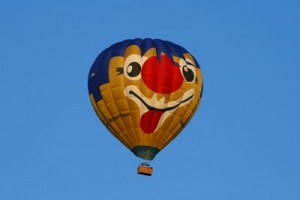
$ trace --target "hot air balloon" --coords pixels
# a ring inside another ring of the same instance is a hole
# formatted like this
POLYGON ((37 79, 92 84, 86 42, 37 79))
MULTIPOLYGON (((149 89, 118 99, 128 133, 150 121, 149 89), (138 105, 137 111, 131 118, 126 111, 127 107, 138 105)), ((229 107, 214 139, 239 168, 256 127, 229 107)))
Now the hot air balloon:
MULTIPOLYGON (((141 39, 130 39, 114 44, 100 53, 94 62, 90 70, 88 77, 88 87, 90 99, 95 112, 102 122, 111 133, 136 156, 146 160, 153 160, 156 155, 179 134, 181 130, 185 127, 196 111, 202 96, 203 83, 201 70, 199 65, 195 58, 187 50, 180 46, 171 42, 158 39, 141 39)), ((138 168, 138 174, 152 175, 152 167, 146 163, 142 163, 138 168)))

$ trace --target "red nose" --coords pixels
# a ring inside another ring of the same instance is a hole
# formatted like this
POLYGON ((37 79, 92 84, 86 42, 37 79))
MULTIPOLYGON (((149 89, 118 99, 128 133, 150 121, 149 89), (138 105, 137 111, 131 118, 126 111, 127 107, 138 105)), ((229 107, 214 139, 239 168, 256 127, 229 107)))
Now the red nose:
POLYGON ((147 86, 150 89, 155 92, 165 94, 173 92, 180 88, 183 82, 183 78, 179 67, 174 64, 167 56, 163 55, 161 55, 160 60, 155 56, 154 56, 148 59, 144 64, 142 68, 142 73, 141 73, 143 81, 147 86))

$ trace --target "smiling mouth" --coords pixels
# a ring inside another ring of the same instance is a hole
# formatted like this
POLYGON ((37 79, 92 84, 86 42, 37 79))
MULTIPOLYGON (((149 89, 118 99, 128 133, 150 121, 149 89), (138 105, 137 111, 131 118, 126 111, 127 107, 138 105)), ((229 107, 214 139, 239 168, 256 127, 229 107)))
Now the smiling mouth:
POLYGON ((141 101, 148 110, 153 110, 157 111, 164 112, 175 109, 176 108, 181 104, 193 98, 193 95, 192 95, 189 97, 183 100, 176 105, 164 108, 156 108, 147 104, 144 100, 133 91, 129 91, 129 94, 131 94, 141 101))
POLYGON ((129 98, 133 100, 139 107, 141 112, 140 126, 144 133, 149 134, 155 132, 170 115, 176 110, 181 107, 190 103, 194 97, 194 89, 191 89, 185 92, 182 97, 174 101, 169 102, 165 102, 165 97, 162 97, 159 101, 155 92, 152 97, 148 98, 142 94, 140 90, 135 86, 128 86, 125 90, 125 95, 129 98))

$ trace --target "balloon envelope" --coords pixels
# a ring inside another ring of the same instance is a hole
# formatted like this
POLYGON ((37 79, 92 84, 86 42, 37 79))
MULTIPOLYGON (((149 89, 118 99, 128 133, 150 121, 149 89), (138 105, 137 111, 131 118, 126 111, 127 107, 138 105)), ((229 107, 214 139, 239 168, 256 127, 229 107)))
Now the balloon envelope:
POLYGON ((171 141, 176 137, 189 121, 195 112, 201 99, 203 85, 201 69, 195 58, 186 50, 182 47, 171 42, 157 39, 139 39, 127 40, 114 44, 99 54, 92 66, 89 73, 88 82, 89 96, 95 111, 102 122, 114 136, 137 156, 147 160, 152 160, 156 155, 160 151, 171 141))

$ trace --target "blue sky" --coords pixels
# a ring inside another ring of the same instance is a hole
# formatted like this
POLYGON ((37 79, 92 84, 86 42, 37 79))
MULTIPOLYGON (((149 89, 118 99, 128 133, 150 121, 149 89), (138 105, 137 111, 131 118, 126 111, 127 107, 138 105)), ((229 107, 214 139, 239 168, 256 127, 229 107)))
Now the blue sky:
POLYGON ((300 199, 300 148, 299 144, 300 122, 300 80, 299 1, 260 0, 246 1, 231 0, 139 1, 135 0, 121 1, 33 1, 0 0, 0 109, 0 200, 45 200, 154 199, 259 200, 300 199), (90 104, 87 88, 87 76, 91 65, 98 54, 105 48, 116 42, 135 37, 147 37, 165 39, 184 46, 196 57, 202 68, 204 79, 203 99, 197 113, 182 133, 152 161, 154 172, 152 177, 138 176, 135 169, 141 161, 111 136, 97 118, 90 104))

